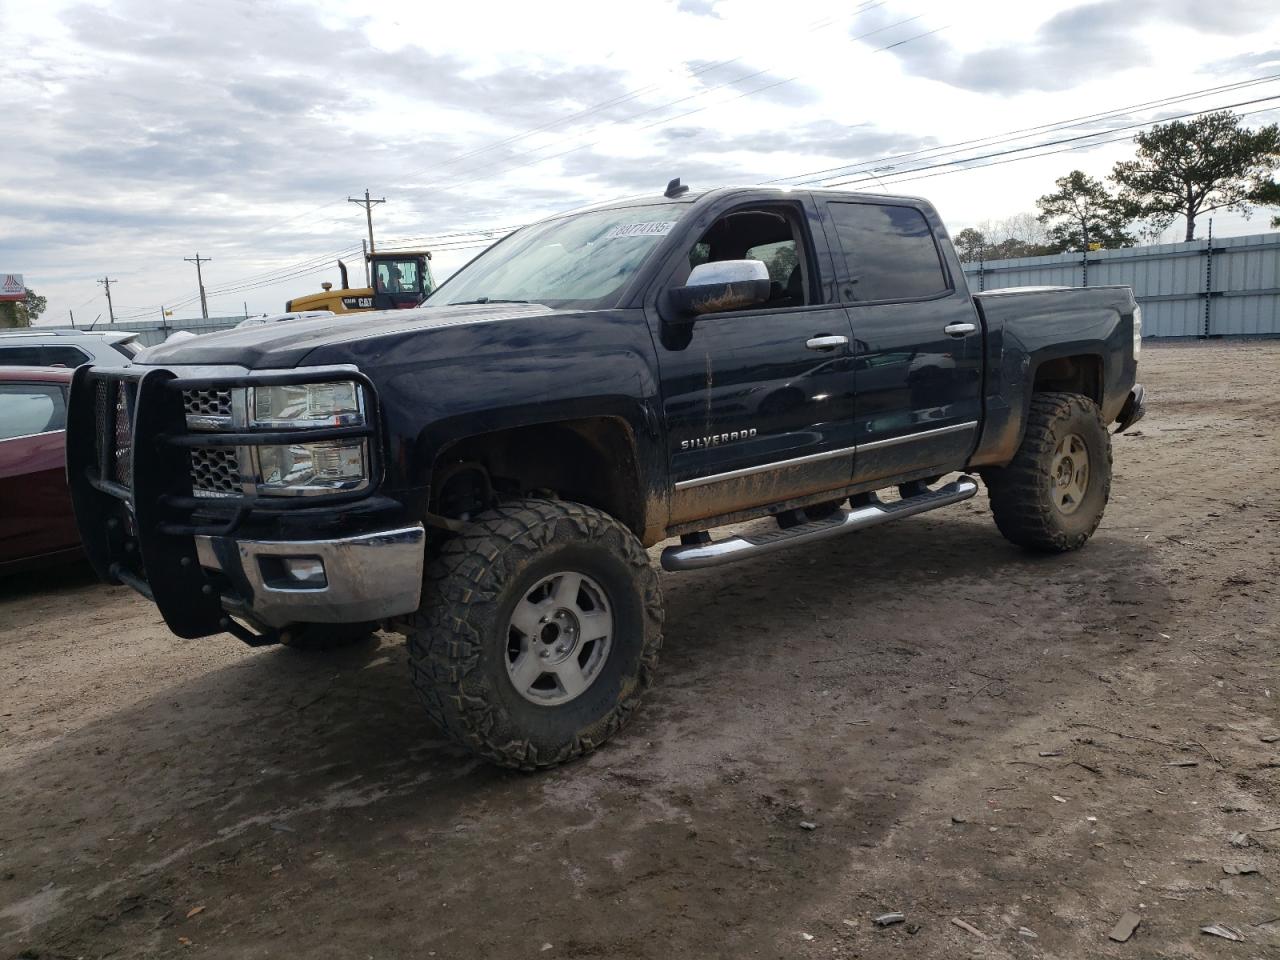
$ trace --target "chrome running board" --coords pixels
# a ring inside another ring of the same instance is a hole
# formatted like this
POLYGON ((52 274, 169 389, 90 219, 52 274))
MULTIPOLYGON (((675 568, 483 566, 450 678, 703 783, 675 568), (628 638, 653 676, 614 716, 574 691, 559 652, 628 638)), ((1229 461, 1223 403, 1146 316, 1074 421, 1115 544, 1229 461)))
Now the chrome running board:
POLYGON ((834 517, 789 528, 698 544, 684 544, 666 548, 661 555, 662 568, 669 571, 683 571, 721 565, 772 552, 789 546, 821 540, 943 507, 969 499, 976 494, 978 487, 976 482, 967 475, 934 490, 890 503, 875 501, 867 505, 843 510, 834 517))

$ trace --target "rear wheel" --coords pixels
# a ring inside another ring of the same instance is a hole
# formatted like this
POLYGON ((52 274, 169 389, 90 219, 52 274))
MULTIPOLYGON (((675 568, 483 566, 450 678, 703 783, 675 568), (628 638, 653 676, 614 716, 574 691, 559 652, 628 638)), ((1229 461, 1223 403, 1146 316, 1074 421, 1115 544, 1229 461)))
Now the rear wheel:
POLYGON ((562 763, 588 753, 615 734, 629 718, 654 675, 661 640, 662 608, 658 579, 642 546, 631 532, 605 513, 574 503, 530 499, 509 503, 480 515, 460 536, 444 544, 428 571, 420 611, 398 624, 407 637, 414 683, 432 719, 455 741, 494 763, 526 770, 562 763))
POLYGON ((1109 495, 1111 476, 1111 442, 1095 402, 1073 393, 1044 393, 1034 395, 1024 438, 1012 462, 1004 468, 984 471, 991 508, 999 530, 1009 541, 1032 550, 1059 552, 1077 549, 1089 539, 1101 520, 1109 495))

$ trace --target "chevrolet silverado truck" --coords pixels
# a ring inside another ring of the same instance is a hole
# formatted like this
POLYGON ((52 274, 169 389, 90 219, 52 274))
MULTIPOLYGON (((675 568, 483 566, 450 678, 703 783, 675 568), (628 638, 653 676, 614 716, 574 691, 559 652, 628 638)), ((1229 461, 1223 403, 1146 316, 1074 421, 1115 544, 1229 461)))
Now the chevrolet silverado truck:
POLYGON ((310 650, 358 641, 380 627, 405 634, 413 679, 430 718, 457 742, 493 762, 527 770, 571 760, 604 743, 628 720, 654 676, 664 625, 660 581, 645 549, 668 540, 660 564, 673 573, 736 562, 955 504, 976 495, 982 477, 998 531, 1024 549, 1057 552, 1081 548, 1097 527, 1110 493, 1111 437, 1143 416, 1143 390, 1136 382, 1141 316, 1129 287, 1025 288, 973 294, 934 207, 919 198, 742 187, 694 193, 674 180, 663 193, 562 214, 514 231, 448 279, 416 309, 370 313, 358 327, 336 316, 228 331, 150 350, 143 364, 78 368, 69 407, 68 472, 83 543, 100 577, 151 597, 172 632, 187 639, 227 633, 253 645, 279 643, 310 650), (718 533, 717 529, 764 517, 775 521, 718 533))

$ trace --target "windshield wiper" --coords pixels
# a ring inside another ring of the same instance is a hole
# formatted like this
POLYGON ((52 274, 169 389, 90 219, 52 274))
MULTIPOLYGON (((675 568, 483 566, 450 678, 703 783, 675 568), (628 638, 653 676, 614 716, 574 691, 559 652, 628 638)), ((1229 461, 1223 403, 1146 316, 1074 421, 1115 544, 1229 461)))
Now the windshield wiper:
POLYGON ((505 299, 497 298, 481 297, 473 300, 463 301, 453 301, 448 305, 468 305, 498 303, 529 303, 532 301, 517 299, 505 299))

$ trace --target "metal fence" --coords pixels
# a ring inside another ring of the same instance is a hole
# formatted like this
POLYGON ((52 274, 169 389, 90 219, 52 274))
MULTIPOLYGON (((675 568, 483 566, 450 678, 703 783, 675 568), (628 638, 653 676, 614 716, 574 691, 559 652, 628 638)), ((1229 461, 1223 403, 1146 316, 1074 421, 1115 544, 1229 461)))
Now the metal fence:
POLYGON ((1263 234, 1121 249, 964 264, 971 291, 1035 285, 1088 286, 1122 284, 1131 286, 1143 309, 1144 335, 1153 337, 1280 336, 1280 233, 1263 234))
MULTIPOLYGON (((226 317, 194 318, 177 320, 121 322, 112 324, 108 323, 98 323, 92 328, 96 332, 134 332, 139 334, 137 341, 146 346, 151 346, 162 342, 175 332, 180 330, 200 334, 208 333, 232 328, 246 318, 242 315, 226 317)), ((69 325, 42 325, 34 328, 40 330, 52 329, 67 330, 74 329, 69 325)), ((82 325, 76 329, 84 330, 89 328, 82 325)))

